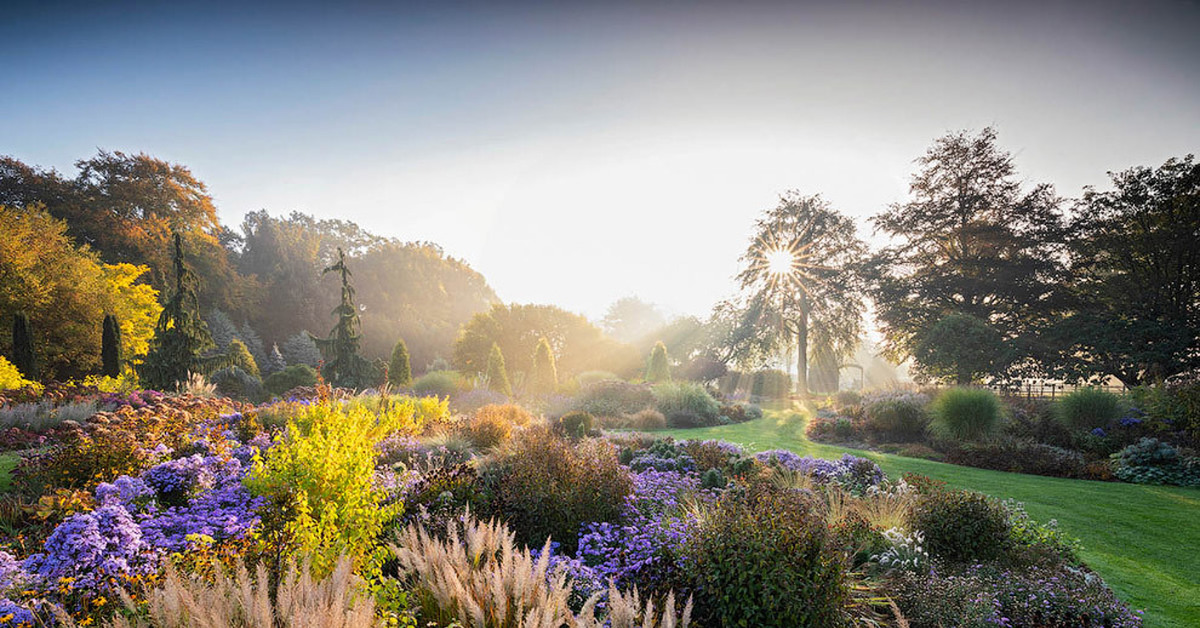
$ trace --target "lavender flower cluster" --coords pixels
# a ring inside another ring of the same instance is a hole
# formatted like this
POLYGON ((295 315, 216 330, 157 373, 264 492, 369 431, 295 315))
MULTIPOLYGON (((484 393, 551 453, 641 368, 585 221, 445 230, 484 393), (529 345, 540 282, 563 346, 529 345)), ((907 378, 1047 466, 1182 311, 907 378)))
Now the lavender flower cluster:
POLYGON ((864 491, 873 486, 878 486, 885 476, 882 471, 873 461, 847 454, 837 461, 810 457, 802 457, 788 450, 777 449, 756 453, 755 458, 764 463, 778 466, 793 472, 802 473, 810 476, 820 483, 836 483, 857 491, 864 491))

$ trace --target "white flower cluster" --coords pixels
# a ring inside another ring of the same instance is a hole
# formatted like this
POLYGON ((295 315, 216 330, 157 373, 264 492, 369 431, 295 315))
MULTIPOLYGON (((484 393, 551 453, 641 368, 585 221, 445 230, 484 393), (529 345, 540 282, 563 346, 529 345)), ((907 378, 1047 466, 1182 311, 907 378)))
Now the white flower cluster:
POLYGON ((897 528, 891 528, 884 532, 884 536, 891 543, 891 547, 879 554, 872 555, 871 560, 886 568, 907 571, 925 571, 929 565, 929 556, 924 547, 924 534, 918 531, 910 535, 897 528))

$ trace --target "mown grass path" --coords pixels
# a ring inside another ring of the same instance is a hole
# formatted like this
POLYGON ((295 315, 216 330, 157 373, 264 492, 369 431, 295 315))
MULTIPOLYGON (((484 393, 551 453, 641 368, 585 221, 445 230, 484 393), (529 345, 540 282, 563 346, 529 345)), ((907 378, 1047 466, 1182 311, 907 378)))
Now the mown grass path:
POLYGON ((1053 478, 978 469, 815 443, 804 437, 807 415, 797 411, 769 411, 764 418, 742 424, 698 429, 659 431, 677 438, 719 439, 734 442, 752 451, 782 448, 804 455, 835 459, 848 452, 875 460, 891 478, 908 471, 926 475, 959 488, 968 488, 1000 498, 1012 498, 1024 503, 1030 515, 1043 522, 1055 518, 1064 531, 1080 539, 1084 547, 1081 557, 1131 606, 1144 610, 1147 628, 1200 628, 1200 489, 1150 486, 1053 478))

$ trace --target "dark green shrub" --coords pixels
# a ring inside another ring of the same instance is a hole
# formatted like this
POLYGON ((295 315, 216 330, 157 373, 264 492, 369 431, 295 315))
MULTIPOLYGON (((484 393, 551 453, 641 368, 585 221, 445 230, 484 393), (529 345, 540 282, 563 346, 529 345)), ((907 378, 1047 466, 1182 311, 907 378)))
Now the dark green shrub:
POLYGON ((574 440, 578 440, 583 438, 589 434, 594 428, 594 419, 592 415, 586 412, 580 411, 573 411, 562 416, 557 422, 560 431, 566 436, 574 440))
POLYGON ((116 378, 120 376, 122 355, 121 348, 121 335, 119 323, 115 315, 111 314, 106 314, 103 320, 102 333, 102 375, 109 377, 116 378))
POLYGON ((410 359, 406 344, 403 339, 399 339, 394 346, 390 359, 388 370, 388 383, 393 386, 407 386, 412 383, 412 377, 410 359))
POLYGON ((216 371, 209 377, 209 381, 216 385, 218 392, 223 396, 241 400, 260 401, 265 396, 262 380, 236 366, 232 366, 216 371))
POLYGON ((802 626, 818 628, 844 625, 843 609, 848 600, 844 560, 823 518, 800 493, 763 485, 743 498, 728 492, 711 508, 681 549, 683 577, 688 588, 695 592, 694 618, 697 624, 707 626, 802 626))
POLYGON ((315 386, 317 382, 317 373, 315 369, 305 364, 297 364, 286 367, 282 370, 268 376, 264 382, 264 386, 270 394, 280 396, 288 391, 298 387, 308 387, 315 386))
POLYGON ((1104 427, 1121 416, 1120 398, 1116 395, 1096 388, 1080 388, 1061 398, 1055 406, 1055 412, 1060 421, 1075 430, 1087 431, 1100 427, 1104 427))
POLYGON ((455 371, 431 371, 414 381, 412 388, 414 393, 419 396, 430 396, 447 397, 456 392, 460 386, 461 377, 455 371))
POLYGON ((931 420, 926 409, 927 398, 923 395, 915 394, 887 394, 868 403, 865 408, 867 426, 871 431, 891 439, 907 442, 919 440, 931 420))
POLYGON ((726 481, 720 469, 718 468, 710 468, 701 475, 701 488, 706 489, 723 489, 726 485, 726 481))
POLYGON ((914 527, 924 533, 927 552, 934 557, 954 562, 983 561, 996 559, 1004 554, 1008 548, 1010 529, 1007 512, 1001 503, 983 494, 960 490, 933 492, 922 497, 913 513, 914 527))
POLYGON ((1184 486, 1200 486, 1200 457, 1186 455, 1178 449, 1157 439, 1146 437, 1127 447, 1113 457, 1116 477, 1127 482, 1146 484, 1166 484, 1184 486))
POLYGON ((976 388, 953 388, 942 391, 933 402, 932 409, 933 420, 930 424, 931 432, 942 438, 961 441, 979 440, 994 434, 1001 428, 1003 413, 1001 403, 995 394, 989 390, 976 388))
POLYGON ((673 427, 696 427, 716 425, 720 414, 720 405, 701 385, 690 382, 676 382, 657 385, 652 389, 657 409, 666 417, 668 424, 673 427))
POLYGON ((1083 455, 1076 451, 1023 439, 1003 438, 983 443, 964 443, 951 445, 946 453, 946 460, 954 464, 994 470, 1054 477, 1075 478, 1083 477, 1086 462, 1083 455))
POLYGON ((614 417, 637 413, 643 410, 654 406, 654 395, 648 386, 631 384, 618 379, 604 379, 585 386, 577 398, 576 405, 578 409, 599 417, 614 417))
POLYGON ((563 551, 574 555, 580 526, 587 522, 615 522, 620 518, 626 497, 631 493, 632 481, 626 469, 618 462, 615 448, 607 442, 590 439, 575 445, 539 425, 517 432, 504 455, 489 472, 493 488, 493 510, 509 524, 520 543, 533 547, 542 547, 548 537, 562 544, 563 551))

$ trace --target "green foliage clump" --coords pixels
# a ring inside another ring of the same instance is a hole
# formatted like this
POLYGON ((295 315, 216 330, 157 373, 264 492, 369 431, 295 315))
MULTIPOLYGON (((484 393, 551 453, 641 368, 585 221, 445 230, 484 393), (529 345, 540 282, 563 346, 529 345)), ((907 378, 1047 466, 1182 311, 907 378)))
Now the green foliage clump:
POLYGON ((490 471, 494 488, 494 511, 510 524, 520 543, 539 548, 550 538, 562 544, 564 552, 574 554, 580 527, 587 522, 616 522, 622 514, 625 500, 632 490, 632 481, 627 471, 618 461, 615 449, 607 442, 590 439, 574 444, 556 435, 547 427, 533 426, 515 434, 505 454, 490 471))
POLYGON ((923 395, 911 394, 891 394, 879 396, 866 405, 865 410, 867 426, 872 430, 894 439, 907 442, 921 439, 931 419, 926 409, 927 398, 923 395))
POLYGON ((1200 457, 1184 455, 1179 449, 1156 438, 1145 437, 1114 455, 1114 474, 1123 481, 1142 484, 1166 484, 1184 486, 1200 486, 1200 457))
POLYGON ((618 379, 605 379, 585 386, 575 401, 578 409, 599 417, 617 417, 637 413, 655 405, 654 395, 649 386, 628 383, 618 379))
POLYGON ((935 491, 922 497, 913 512, 913 526, 925 535, 926 547, 931 556, 953 562, 987 561, 1001 557, 1009 548, 1011 528, 1008 512, 1001 503, 983 494, 967 491, 935 491))
POLYGON ((307 331, 302 331, 286 339, 280 350, 287 364, 292 365, 307 365, 313 367, 317 367, 321 359, 321 355, 312 335, 307 331))
POLYGON ((752 399, 783 399, 789 396, 792 387, 792 383, 789 375, 783 371, 775 369, 755 371, 751 377, 750 395, 752 399))
POLYGON ((725 626, 795 626, 830 627, 844 625, 844 608, 849 599, 843 558, 832 537, 824 519, 799 492, 762 485, 744 498, 728 492, 699 519, 698 527, 682 547, 684 579, 689 587, 705 594, 696 596, 694 614, 700 625, 725 626))
POLYGON ((663 342, 659 341, 654 346, 648 359, 644 381, 654 384, 671 381, 670 369, 666 346, 663 342))
POLYGON ((997 372, 1005 361, 1003 357, 1005 350, 1003 339, 997 331, 978 318, 969 315, 956 313, 944 317, 923 334, 914 351, 914 357, 922 370, 936 378, 962 386, 969 385, 987 375, 997 372))
POLYGON ((306 364, 294 364, 268 376, 264 382, 265 389, 272 395, 282 395, 288 391, 298 387, 308 387, 315 386, 318 380, 316 370, 306 364))
POLYGON ((224 359, 226 367, 239 369, 244 372, 253 376, 257 377, 261 376, 258 366, 254 358, 244 342, 238 339, 234 339, 229 342, 226 348, 224 359))
POLYGON ((529 380, 529 392, 535 395, 544 395, 554 393, 558 386, 557 369, 554 357, 549 341, 543 336, 539 340, 535 350, 533 364, 529 380))
POLYGON ((20 370, 4 357, 4 356, 0 356, 0 390, 19 389, 32 384, 32 381, 24 379, 20 370))
POLYGON ((590 433, 594 428, 594 419, 592 415, 586 412, 580 411, 574 411, 566 414, 559 418, 557 422, 557 426, 562 433, 569 438, 576 440, 582 439, 590 433))
POLYGON ((997 396, 989 390, 976 388, 950 388, 941 392, 932 404, 933 421, 929 424, 932 432, 939 437, 960 441, 980 440, 994 434, 1000 429, 1004 415, 1001 403, 997 396))
POLYGON ((456 371, 441 370, 439 371, 431 371, 415 380, 412 386, 413 393, 422 396, 448 397, 458 391, 462 382, 461 377, 456 371))
POLYGON ((385 500, 387 493, 373 482, 378 445, 387 435, 397 431, 415 433, 424 424, 446 413, 445 402, 433 403, 406 398, 394 400, 383 411, 376 414, 360 403, 323 402, 305 406, 295 405, 283 439, 261 456, 256 456, 245 483, 254 494, 266 497, 271 505, 263 511, 263 540, 278 552, 281 561, 300 556, 311 559, 314 573, 329 574, 340 556, 349 556, 362 571, 369 572, 372 565, 377 569, 384 553, 379 538, 384 526, 403 511, 403 503, 385 500))
POLYGON ((511 398, 512 390, 505 363, 504 357, 498 344, 493 343, 492 348, 488 356, 487 365, 485 373, 489 390, 505 395, 511 398))
POLYGON ((119 324, 115 315, 111 314, 106 314, 103 320, 101 356, 102 360, 102 375, 113 378, 119 377, 121 373, 121 336, 119 324))
POLYGON ((264 388, 262 380, 253 374, 247 372, 238 366, 229 366, 213 373, 208 377, 209 382, 215 385, 222 396, 243 400, 257 402, 262 400, 264 396, 264 388))
POLYGON ((399 339, 393 348, 389 363, 388 376, 388 383, 393 386, 407 386, 412 383, 412 375, 409 355, 406 343, 403 339, 399 339))
POLYGON ((677 427, 700 427, 718 424, 721 406, 701 385, 690 382, 674 382, 656 385, 653 389, 654 398, 657 410, 665 416, 670 426, 677 427))
POLYGON ((1116 395, 1097 388, 1088 387, 1075 390, 1061 398, 1054 407, 1056 417, 1072 429, 1086 431, 1105 426, 1121 416, 1120 398, 1116 395))

